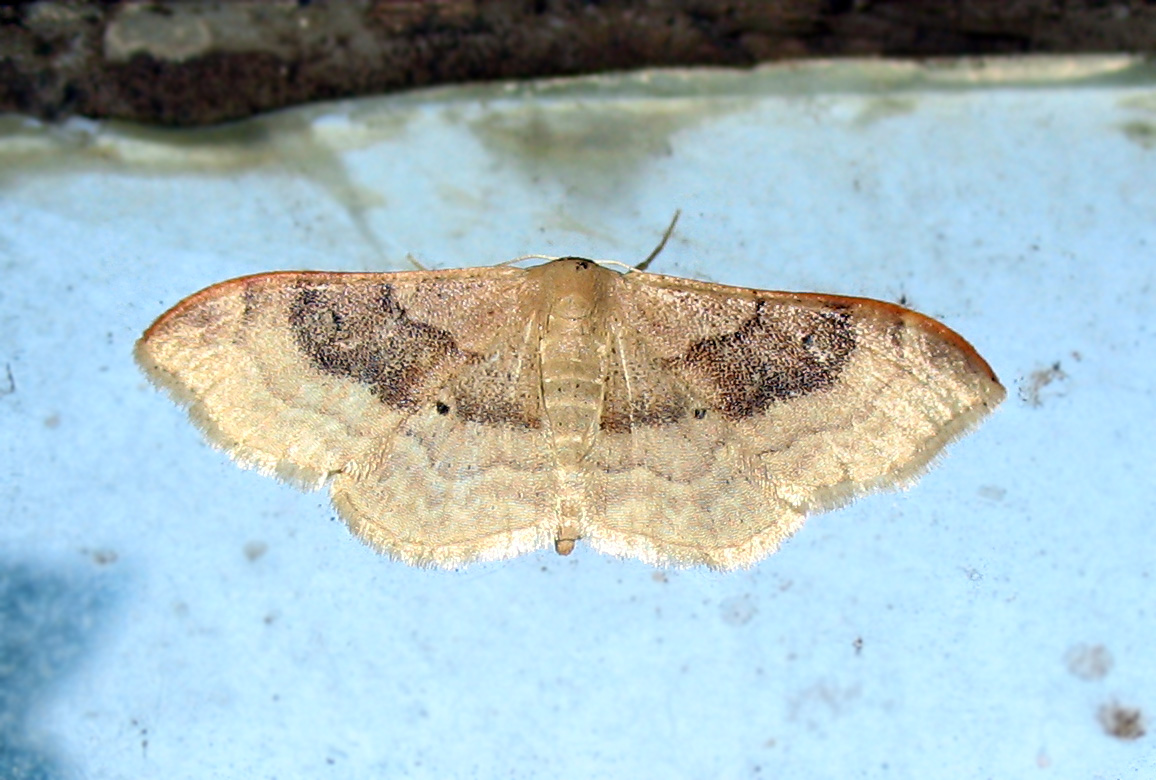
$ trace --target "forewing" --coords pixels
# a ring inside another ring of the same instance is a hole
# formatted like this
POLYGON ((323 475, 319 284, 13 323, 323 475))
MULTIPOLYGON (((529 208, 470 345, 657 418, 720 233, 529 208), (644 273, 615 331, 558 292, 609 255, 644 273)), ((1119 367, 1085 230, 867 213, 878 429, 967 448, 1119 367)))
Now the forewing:
POLYGON ((473 561, 508 558, 553 544, 557 507, 553 457, 542 416, 538 324, 535 311, 525 311, 502 330, 480 358, 466 363, 441 389, 436 400, 405 418, 392 438, 383 442, 373 458, 379 465, 364 474, 341 474, 333 483, 334 502, 356 533, 376 547, 414 564, 450 567, 473 561))
POLYGON ((997 405, 1005 393, 988 366, 962 338, 937 322, 897 306, 864 299, 747 290, 635 272, 624 277, 612 307, 621 374, 633 380, 610 380, 606 409, 635 409, 630 415, 611 414, 596 449, 599 506, 604 522, 586 534, 595 547, 652 561, 731 568, 749 564, 770 553, 813 512, 832 508, 863 492, 904 484, 914 478, 947 443, 967 430, 997 405))
MULTIPOLYGON (((456 271, 379 274, 280 273, 249 277, 215 285, 181 302, 157 321, 138 342, 136 356, 148 375, 187 407, 210 441, 243 464, 314 489, 332 476, 335 504, 354 530, 380 548, 412 560, 440 562, 436 550, 447 540, 511 533, 511 519, 527 513, 472 515, 478 504, 466 502, 455 512, 448 503, 462 498, 463 463, 525 462, 537 432, 523 425, 522 437, 491 435, 495 427, 478 421, 476 407, 500 408, 504 419, 534 419, 538 414, 532 395, 523 392, 537 364, 513 353, 524 340, 535 291, 528 290, 524 272, 503 267, 456 271), (503 390, 486 384, 487 373, 509 365, 516 359, 523 380, 503 390), (490 455, 480 460, 458 447, 476 447, 490 455), (439 531, 423 537, 420 527, 427 523, 439 531), (420 550, 407 545, 418 538, 428 539, 420 550)), ((446 563, 482 554, 447 556, 446 563)))

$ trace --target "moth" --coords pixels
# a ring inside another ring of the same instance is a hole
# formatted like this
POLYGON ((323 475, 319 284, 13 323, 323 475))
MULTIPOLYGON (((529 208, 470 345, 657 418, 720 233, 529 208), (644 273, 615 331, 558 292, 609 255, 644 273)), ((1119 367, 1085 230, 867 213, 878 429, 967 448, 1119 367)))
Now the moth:
POLYGON ((843 296, 744 289, 630 269, 623 273, 590 260, 565 256, 527 269, 507 266, 386 273, 274 272, 221 282, 182 300, 150 326, 136 346, 136 358, 149 378, 187 408, 209 441, 243 465, 311 490, 328 485, 337 511, 356 535, 376 549, 411 564, 444 567, 512 557, 547 546, 568 555, 579 540, 600 551, 657 564, 731 569, 751 565, 776 550, 813 513, 829 510, 867 492, 909 485, 948 443, 975 427, 1006 395, 993 370, 961 336, 933 319, 891 303, 843 296))

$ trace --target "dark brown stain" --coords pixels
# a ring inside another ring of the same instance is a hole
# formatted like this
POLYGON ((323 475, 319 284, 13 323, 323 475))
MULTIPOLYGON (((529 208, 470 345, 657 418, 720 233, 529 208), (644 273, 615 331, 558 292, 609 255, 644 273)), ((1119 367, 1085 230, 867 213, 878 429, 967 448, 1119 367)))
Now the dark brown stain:
POLYGON ((1078 644, 1071 647, 1065 654, 1064 659, 1068 669, 1071 674, 1081 679, 1091 681, 1100 680, 1107 676, 1113 667, 1114 663, 1112 655, 1104 645, 1098 644, 1094 645, 1078 644))
POLYGON ((853 327, 846 311, 838 308, 820 309, 794 308, 771 310, 760 300, 753 315, 738 331, 698 342, 682 357, 668 362, 671 368, 686 370, 707 382, 720 398, 719 410, 728 420, 738 420, 760 414, 773 404, 824 390, 834 385, 856 347, 853 327))
POLYGON ((1138 708, 1124 707, 1115 702, 1111 702, 1101 707, 1098 713, 1098 720, 1107 734, 1116 738, 1129 741, 1139 739, 1146 734, 1143 712, 1138 708))
POLYGON ((1033 408, 1042 407, 1044 400, 1043 393, 1044 389, 1055 383, 1067 380, 1069 376, 1063 371, 1061 361, 1056 361, 1050 367, 1034 370, 1020 387, 1020 398, 1033 408))

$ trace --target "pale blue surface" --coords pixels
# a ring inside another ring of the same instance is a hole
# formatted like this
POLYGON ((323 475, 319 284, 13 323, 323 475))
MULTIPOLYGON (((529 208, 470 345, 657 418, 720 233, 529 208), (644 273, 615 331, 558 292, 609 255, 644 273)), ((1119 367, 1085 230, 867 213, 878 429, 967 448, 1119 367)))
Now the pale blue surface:
POLYGON ((1154 734, 1130 742, 1106 735, 1096 712, 1111 701, 1156 714, 1154 554, 1156 550, 1156 262, 1156 87, 1146 72, 1074 87, 1086 73, 1113 70, 1113 61, 1046 64, 1017 75, 1000 66, 923 69, 864 63, 739 74, 663 75, 431 93, 311 109, 205 135, 144 133, 79 123, 51 130, 9 123, 0 148, 0 775, 52 778, 598 778, 1144 778, 1156 776, 1154 734), (879 495, 813 520, 774 557, 741 572, 665 571, 578 550, 566 560, 547 552, 457 572, 420 571, 372 554, 334 521, 324 493, 307 495, 229 464, 134 367, 130 347, 143 328, 180 297, 227 277, 281 268, 373 269, 475 265, 533 252, 639 261, 679 207, 684 220, 653 270, 754 287, 824 291, 905 301, 965 334, 1009 386, 1007 403, 908 493, 879 495), (1114 660, 1105 676, 1082 679, 1081 645, 1114 660), (1058 362, 1052 382, 1032 393, 1033 379, 1058 362))

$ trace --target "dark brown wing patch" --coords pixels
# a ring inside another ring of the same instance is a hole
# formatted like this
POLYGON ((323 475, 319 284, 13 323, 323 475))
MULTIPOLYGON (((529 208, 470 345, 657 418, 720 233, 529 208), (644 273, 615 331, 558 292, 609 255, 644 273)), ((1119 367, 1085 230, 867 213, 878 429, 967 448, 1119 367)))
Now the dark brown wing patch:
POLYGON ((410 318, 396 300, 390 284, 373 284, 332 286, 322 283, 303 286, 297 290, 289 306, 289 322, 296 344, 314 367, 332 376, 344 377, 368 386, 383 403, 399 409, 415 409, 427 403, 429 392, 438 388, 448 373, 479 359, 478 355, 461 350, 447 331, 410 318))
POLYGON ((461 349, 451 334, 446 330, 411 317, 387 284, 337 285, 304 283, 295 293, 289 308, 289 322, 296 344, 314 367, 332 376, 344 377, 370 387, 379 400, 394 408, 410 411, 432 406, 439 415, 453 414, 464 421, 483 425, 537 428, 541 425, 536 366, 523 365, 537 353, 514 349, 499 337, 493 354, 485 355, 461 349))
POLYGON ((756 305, 754 314, 737 330, 731 333, 702 340, 692 345, 683 356, 665 361, 668 368, 687 375, 714 395, 720 412, 728 419, 737 420, 763 413, 771 404, 822 391, 833 386, 856 347, 854 331, 847 311, 837 307, 818 309, 795 306, 768 307, 761 299, 756 305))
POLYGON ((607 358, 600 426, 603 432, 615 434, 627 434, 636 428, 671 425, 683 420, 689 412, 690 403, 681 387, 675 382, 655 381, 671 379, 670 375, 662 370, 662 361, 645 350, 645 346, 635 338, 618 338, 618 332, 631 326, 620 321, 611 325, 610 343, 607 349, 607 358))
POLYGON ((519 428, 538 429, 542 426, 541 380, 537 353, 525 344, 503 341, 493 353, 467 367, 448 390, 449 399, 446 403, 457 416, 468 422, 491 426, 509 426, 519 428))

